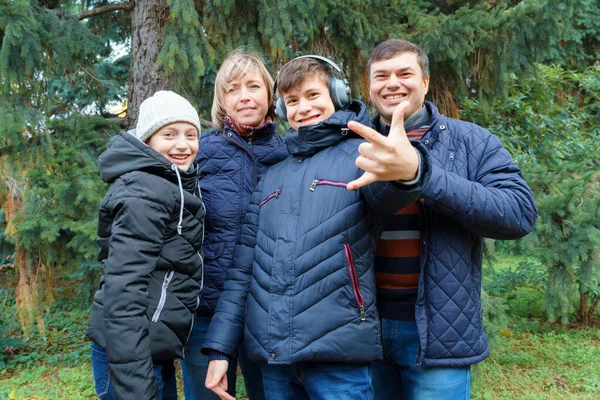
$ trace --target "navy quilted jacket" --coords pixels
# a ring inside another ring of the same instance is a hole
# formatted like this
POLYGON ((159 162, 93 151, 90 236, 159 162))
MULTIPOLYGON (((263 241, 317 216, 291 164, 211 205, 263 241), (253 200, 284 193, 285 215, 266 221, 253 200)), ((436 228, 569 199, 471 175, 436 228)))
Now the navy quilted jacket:
POLYGON ((268 171, 253 195, 241 236, 241 243, 236 247, 234 261, 204 343, 203 350, 212 349, 229 355, 233 354, 244 332, 245 347, 251 358, 274 364, 290 364, 304 361, 325 362, 368 362, 382 357, 379 320, 375 300, 374 255, 381 229, 382 214, 389 214, 417 200, 429 177, 427 153, 421 148, 422 172, 420 182, 411 186, 379 182, 355 191, 348 191, 345 184, 363 174, 355 165, 358 145, 363 141, 354 137, 345 127, 350 119, 370 124, 364 104, 354 101, 320 124, 286 132, 286 140, 291 156, 268 171), (247 313, 244 325, 246 303, 247 313))
POLYGON ((261 131, 257 132, 254 141, 249 143, 232 130, 226 128, 222 130, 216 129, 203 133, 199 141, 199 152, 196 160, 201 174, 200 183, 203 200, 206 207, 204 247, 205 282, 201 297, 199 313, 205 315, 212 315, 223 287, 227 271, 231 263, 235 244, 238 238, 242 222, 252 194, 259 180, 270 166, 286 158, 288 154, 284 141, 275 131, 275 124, 269 124, 261 131))
MULTIPOLYGON (((481 305, 481 272, 484 237, 496 239, 517 239, 530 232, 538 216, 532 193, 516 164, 497 138, 488 131, 472 123, 449 118, 441 115, 433 104, 425 102, 432 117, 431 128, 420 141, 429 149, 432 164, 431 179, 423 191, 422 251, 421 266, 415 314, 421 345, 417 365, 423 367, 449 367, 470 365, 481 361, 488 356, 488 347, 483 329, 481 305)), ((380 133, 387 134, 387 129, 373 121, 380 133)))

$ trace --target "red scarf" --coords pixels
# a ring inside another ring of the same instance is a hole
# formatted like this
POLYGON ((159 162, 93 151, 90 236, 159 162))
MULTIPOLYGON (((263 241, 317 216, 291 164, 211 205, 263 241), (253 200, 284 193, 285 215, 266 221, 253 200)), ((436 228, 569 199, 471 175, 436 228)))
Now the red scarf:
POLYGON ((230 117, 227 114, 224 118, 223 123, 228 127, 233 130, 241 136, 247 138, 252 136, 256 132, 261 130, 270 124, 274 123, 271 117, 267 116, 264 123, 258 127, 254 127, 246 125, 241 124, 230 117))

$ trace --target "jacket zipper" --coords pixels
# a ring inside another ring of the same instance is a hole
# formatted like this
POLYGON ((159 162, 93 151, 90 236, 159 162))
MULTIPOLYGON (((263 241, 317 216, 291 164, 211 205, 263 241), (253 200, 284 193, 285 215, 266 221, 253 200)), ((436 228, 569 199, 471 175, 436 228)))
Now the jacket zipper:
POLYGON ((169 270, 165 275, 161 291, 161 294, 157 308, 154 313, 152 317, 152 322, 156 323, 158 321, 166 302, 167 290, 169 284, 174 274, 174 270, 169 270))
POLYGON ((453 151, 452 150, 449 154, 449 158, 447 162, 447 164, 445 169, 448 171, 449 171, 452 169, 452 165, 454 161, 455 157, 455 152, 453 151))
POLYGON ((182 358, 185 358, 185 353, 187 342, 188 342, 193 330, 195 321, 195 316, 199 306, 200 302, 199 295, 197 295, 196 298, 196 309, 192 314, 192 319, 191 324, 185 343, 183 343, 182 358))
POLYGON ((364 307, 364 299, 361 292, 358 277, 356 271, 350 244, 344 244, 345 253, 349 270, 350 278, 353 290, 354 296, 360 311, 360 317, 361 321, 365 321, 366 317, 364 307))
POLYGON ((268 196, 262 201, 259 204, 259 208, 262 207, 262 206, 273 198, 277 198, 282 191, 281 189, 277 189, 276 191, 268 196))
POLYGON ((347 187, 347 183, 343 182, 339 182, 327 180, 313 180, 311 185, 310 187, 310 191, 315 191, 316 186, 319 185, 327 185, 334 186, 347 187))

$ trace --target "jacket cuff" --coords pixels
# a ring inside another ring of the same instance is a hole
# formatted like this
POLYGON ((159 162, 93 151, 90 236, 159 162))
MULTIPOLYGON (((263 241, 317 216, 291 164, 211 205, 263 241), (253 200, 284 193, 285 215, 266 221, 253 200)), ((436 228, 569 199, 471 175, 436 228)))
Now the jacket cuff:
POLYGON ((225 360, 229 361, 229 359, 228 355, 217 350, 213 350, 211 349, 207 351, 210 362, 211 361, 216 360, 225 360))
POLYGON ((421 154, 419 150, 416 150, 419 160, 417 172, 416 177, 411 180, 407 181, 400 181, 402 180, 395 181, 398 183, 402 185, 412 185, 416 184, 420 180, 422 173, 422 159, 421 154))

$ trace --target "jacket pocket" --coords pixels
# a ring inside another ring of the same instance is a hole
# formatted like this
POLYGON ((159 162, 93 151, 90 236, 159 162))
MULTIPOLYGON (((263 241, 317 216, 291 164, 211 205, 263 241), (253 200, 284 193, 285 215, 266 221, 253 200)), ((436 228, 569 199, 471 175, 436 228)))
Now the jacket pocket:
POLYGON ((365 321, 366 317, 364 307, 364 299, 361 292, 360 284, 356 270, 353 257, 351 248, 349 244, 345 243, 344 246, 345 254, 348 267, 351 284, 353 291, 354 298, 359 309, 361 321, 365 321))
POLYGON ((156 309, 152 317, 151 321, 155 323, 158 321, 166 303, 167 291, 169 284, 174 274, 174 270, 169 270, 165 275, 162 285, 161 290, 159 301, 156 309))
POLYGON ((320 185, 337 186, 346 188, 348 183, 344 182, 335 181, 327 180, 320 180, 314 179, 316 180, 313 180, 310 187, 310 191, 314 192, 317 186, 320 185))
POLYGON ((276 191, 272 193, 259 203, 259 208, 261 207, 272 199, 277 198, 282 191, 281 189, 277 189, 276 191))

